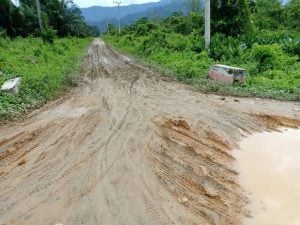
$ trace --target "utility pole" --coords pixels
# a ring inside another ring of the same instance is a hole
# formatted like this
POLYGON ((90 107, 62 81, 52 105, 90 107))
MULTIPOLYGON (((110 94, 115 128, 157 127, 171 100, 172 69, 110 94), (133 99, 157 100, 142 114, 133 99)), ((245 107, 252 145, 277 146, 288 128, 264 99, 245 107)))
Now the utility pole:
POLYGON ((120 14, 120 4, 123 2, 119 1, 114 1, 112 2, 118 6, 118 31, 120 36, 121 32, 121 24, 120 19, 121 21, 120 14))
POLYGON ((108 35, 110 35, 110 31, 109 24, 110 26, 109 20, 110 19, 106 17, 106 27, 107 31, 106 29, 108 35))
POLYGON ((210 45, 211 28, 210 19, 210 0, 206 0, 205 5, 205 48, 208 49, 210 45))
POLYGON ((38 18, 40 29, 40 30, 42 33, 44 29, 43 28, 42 20, 41 15, 41 10, 40 1, 38 0, 36 0, 36 6, 37 10, 38 18))
POLYGON ((107 31, 108 35, 110 35, 109 24, 109 22, 107 22, 107 31))

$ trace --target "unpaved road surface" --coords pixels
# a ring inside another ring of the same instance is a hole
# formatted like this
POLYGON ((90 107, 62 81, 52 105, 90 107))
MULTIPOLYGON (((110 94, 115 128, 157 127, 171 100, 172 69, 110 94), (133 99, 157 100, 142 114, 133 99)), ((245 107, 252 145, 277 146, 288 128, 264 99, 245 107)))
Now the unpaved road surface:
POLYGON ((187 86, 164 78, 151 69, 140 65, 133 60, 113 50, 97 38, 93 43, 83 64, 78 86, 61 98, 30 114, 24 121, 0 127, 0 224, 11 225, 53 225, 59 223, 66 225, 84 224, 89 225, 151 225, 178 224, 221 225, 240 224, 243 217, 248 216, 246 196, 239 183, 232 151, 243 136, 249 133, 284 125, 293 126, 299 125, 299 103, 252 99, 239 99, 228 97, 223 101, 217 96, 198 93, 187 86))

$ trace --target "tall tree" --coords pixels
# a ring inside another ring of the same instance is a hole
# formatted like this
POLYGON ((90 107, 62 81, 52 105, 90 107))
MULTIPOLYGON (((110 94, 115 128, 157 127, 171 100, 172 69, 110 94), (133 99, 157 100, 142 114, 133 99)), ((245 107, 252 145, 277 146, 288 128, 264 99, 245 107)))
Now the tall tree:
POLYGON ((300 0, 291 0, 285 5, 284 12, 284 18, 285 24, 288 28, 289 27, 298 31, 300 31, 300 0))
MULTIPOLYGON (((260 0, 256 2, 255 8, 254 19, 255 25, 261 29, 277 29, 283 21, 283 7, 281 3, 281 0, 260 0)), ((298 14, 299 12, 299 7, 298 9, 298 14)))
POLYGON ((95 35, 99 32, 96 29, 91 27, 86 24, 79 8, 74 4, 72 0, 20 0, 20 5, 16 6, 9 0, 0 0, 0 30, 5 30, 9 36, 16 36, 20 35, 24 36, 29 35, 39 35, 44 28, 48 30, 52 28, 57 31, 59 36, 86 36, 95 35))
POLYGON ((223 33, 228 36, 235 36, 251 30, 251 22, 250 17, 249 2, 246 0, 215 0, 211 2, 211 10, 212 32, 215 33, 223 33))
POLYGON ((253 29, 253 24, 251 22, 251 15, 250 11, 249 4, 248 0, 238 0, 239 15, 238 15, 242 23, 242 32, 244 33, 248 33, 252 31, 253 29))
POLYGON ((4 29, 9 36, 23 35, 23 31, 24 17, 20 9, 21 8, 19 8, 12 4, 10 0, 0 0, 0 28, 4 29))
POLYGON ((48 11, 48 13, 49 25, 53 27, 57 30, 57 34, 61 36, 69 35, 74 36, 85 36, 88 31, 88 27, 85 23, 80 10, 71 0, 51 0, 46 4, 48 11))
POLYGON ((14 34, 13 21, 12 15, 13 9, 13 4, 9 1, 11 0, 0 0, 0 26, 4 28, 9 36, 14 34))

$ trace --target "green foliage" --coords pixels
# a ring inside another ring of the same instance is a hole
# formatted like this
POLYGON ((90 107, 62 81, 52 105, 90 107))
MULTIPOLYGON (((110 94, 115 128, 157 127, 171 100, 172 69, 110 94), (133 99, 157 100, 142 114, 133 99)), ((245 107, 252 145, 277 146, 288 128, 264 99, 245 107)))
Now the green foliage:
POLYGON ((250 19, 250 11, 248 1, 244 0, 215 0, 211 2, 211 11, 213 12, 211 16, 212 24, 212 33, 222 33, 228 36, 236 36, 246 32, 251 32, 253 28, 250 19))
POLYGON ((198 21, 198 15, 192 14, 185 16, 179 13, 175 13, 170 17, 164 20, 155 22, 144 19, 126 29, 121 36, 104 36, 105 40, 116 46, 122 50, 137 56, 147 63, 155 65, 164 72, 172 75, 179 80, 190 83, 195 85, 204 92, 214 92, 222 94, 226 94, 242 96, 256 96, 280 99, 300 100, 300 68, 299 53, 300 33, 288 30, 255 30, 249 33, 245 32, 237 37, 227 36, 223 33, 217 33, 212 36, 210 50, 204 50, 203 25, 203 21, 199 23, 194 21, 198 21), (226 85, 207 79, 208 70, 211 66, 211 65, 218 63, 246 68, 248 73, 246 84, 241 85, 226 85))
POLYGON ((80 10, 72 1, 68 0, 52 0, 42 4, 43 11, 47 13, 48 20, 49 26, 52 26, 57 32, 58 36, 72 36, 83 37, 91 35, 92 29, 86 25, 82 16, 80 10))
POLYGON ((283 42, 282 49, 283 47, 284 51, 288 53, 288 54, 295 55, 299 57, 300 57, 300 38, 296 38, 298 39, 289 39, 284 41, 286 42, 283 42))
POLYGON ((250 57, 257 65, 257 72, 263 72, 267 70, 278 69, 283 69, 289 65, 296 63, 296 58, 291 57, 285 54, 280 46, 281 45, 276 44, 268 45, 262 45, 254 44, 251 50, 250 57))
POLYGON ((0 70, 5 74, 0 77, 0 87, 5 80, 21 76, 23 78, 21 86, 21 90, 19 94, 15 96, 4 92, 0 93, 0 121, 7 119, 11 119, 19 115, 28 109, 36 107, 53 98, 60 94, 66 86, 71 83, 72 78, 72 73, 78 69, 79 63, 90 42, 90 39, 68 38, 55 40, 55 45, 44 43, 42 39, 38 38, 19 38, 12 40, 5 38, 0 38, 0 70))
POLYGON ((211 44, 209 54, 210 52, 210 57, 214 59, 214 60, 225 61, 230 59, 231 58, 239 57, 241 53, 240 41, 237 39, 230 37, 226 38, 225 35, 221 34, 215 34, 212 38, 212 42, 211 44))
POLYGON ((284 20, 283 15, 283 7, 280 0, 260 0, 256 2, 254 20, 256 26, 261 29, 272 29, 270 30, 278 29, 282 21, 284 20))
POLYGON ((42 20, 43 26, 46 27, 46 34, 41 34, 38 21, 35 0, 20 0, 20 6, 13 5, 10 0, 0 0, 0 28, 5 30, 7 34, 12 37, 21 36, 25 37, 31 35, 37 36, 41 35, 43 37, 47 36, 50 37, 50 31, 53 27, 57 32, 57 35, 63 37, 70 36, 85 37, 98 35, 99 31, 95 27, 91 27, 86 24, 79 8, 70 0, 41 0, 42 20))
POLYGON ((200 53, 204 50, 205 42, 204 38, 198 34, 194 32, 190 37, 191 45, 191 50, 196 53, 200 53))
POLYGON ((238 6, 239 12, 238 16, 241 23, 242 24, 241 33, 248 33, 252 32, 254 28, 252 23, 251 20, 251 15, 250 11, 249 4, 248 0, 238 0, 238 6))
POLYGON ((20 32, 21 32, 22 28, 23 27, 21 27, 24 21, 24 17, 20 9, 14 6, 11 1, 7 0, 0 0, 0 28, 4 29, 7 35, 14 36, 20 32))
POLYGON ((181 13, 175 12, 173 15, 167 18, 163 21, 161 25, 165 28, 166 31, 173 32, 186 35, 190 34, 196 30, 200 33, 204 33, 204 29, 203 25, 204 23, 204 19, 203 14, 199 13, 191 13, 187 16, 185 16, 181 13))
POLYGON ((142 18, 138 20, 135 24, 135 31, 137 35, 145 35, 152 30, 156 28, 156 25, 153 23, 149 22, 147 18, 142 18))
POLYGON ((54 43, 55 35, 56 35, 56 31, 52 28, 48 27, 50 28, 46 28, 41 34, 41 37, 45 43, 46 42, 52 44, 54 43))
POLYGON ((285 8, 284 9, 284 17, 285 25, 289 27, 298 31, 299 33, 300 29, 300 0, 291 0, 289 1, 288 1, 285 8))

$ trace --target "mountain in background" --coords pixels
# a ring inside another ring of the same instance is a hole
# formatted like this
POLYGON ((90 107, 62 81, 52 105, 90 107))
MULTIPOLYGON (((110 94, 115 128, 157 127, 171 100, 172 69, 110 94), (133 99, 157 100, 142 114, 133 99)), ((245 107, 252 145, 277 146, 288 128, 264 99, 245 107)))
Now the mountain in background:
POLYGON ((116 18, 118 15, 121 18, 130 14, 131 14, 143 11, 154 7, 161 6, 167 4, 171 0, 163 0, 159 2, 154 2, 142 4, 136 4, 125 6, 120 6, 120 13, 119 15, 119 10, 117 6, 111 7, 106 7, 96 6, 85 8, 81 8, 82 14, 87 21, 92 22, 96 22, 109 18, 116 18))
POLYGON ((118 23, 118 18, 121 18, 121 25, 128 25, 132 23, 143 17, 146 17, 150 19, 155 18, 164 18, 170 15, 175 12, 183 12, 185 15, 188 11, 188 7, 187 0, 160 0, 162 1, 149 3, 124 6, 120 6, 120 12, 117 6, 113 7, 103 7, 97 6, 86 8, 81 9, 83 15, 87 22, 91 25, 99 27, 102 32, 106 30, 108 22, 117 25, 118 23))
POLYGON ((157 19, 161 19, 165 18, 169 16, 173 13, 176 12, 181 12, 185 14, 187 14, 189 10, 188 9, 188 5, 186 0, 173 0, 168 3, 164 5, 158 6, 153 7, 145 10, 146 11, 139 12, 132 14, 130 14, 122 18, 125 24, 129 24, 133 23, 139 19, 143 17, 148 17, 146 18, 152 19, 156 18, 157 19))

